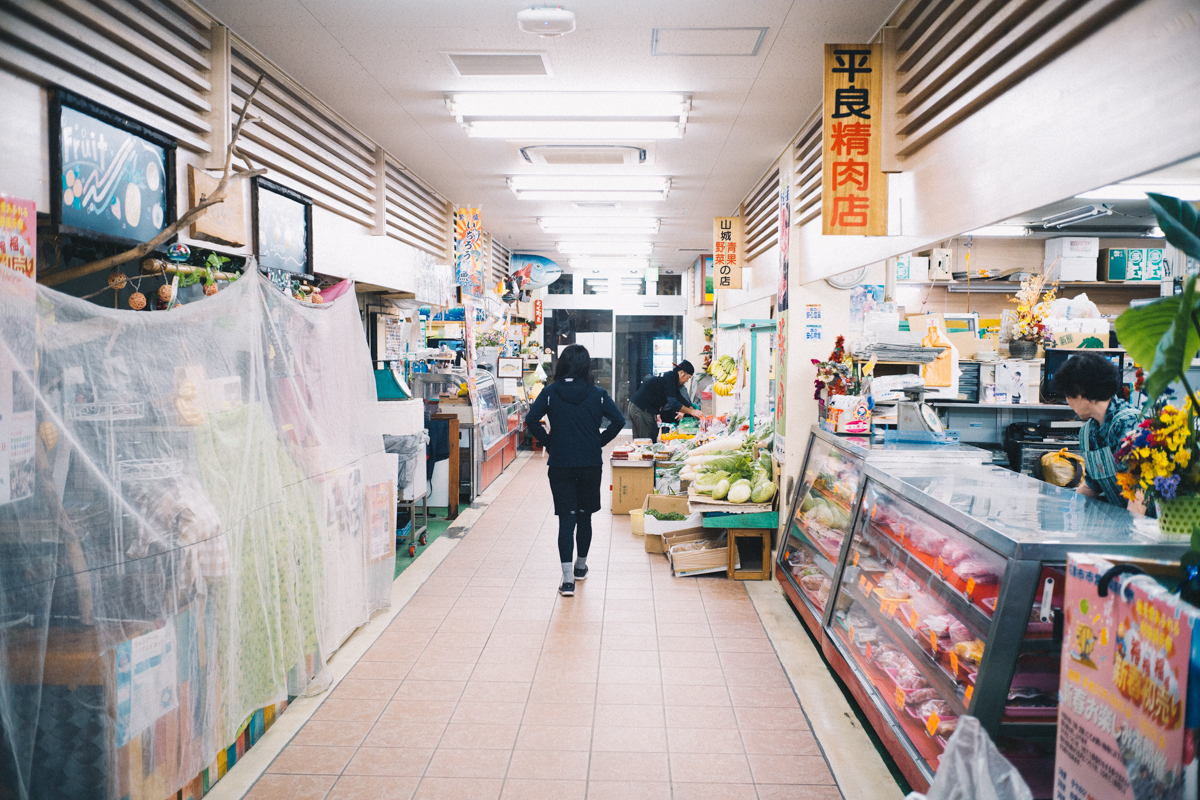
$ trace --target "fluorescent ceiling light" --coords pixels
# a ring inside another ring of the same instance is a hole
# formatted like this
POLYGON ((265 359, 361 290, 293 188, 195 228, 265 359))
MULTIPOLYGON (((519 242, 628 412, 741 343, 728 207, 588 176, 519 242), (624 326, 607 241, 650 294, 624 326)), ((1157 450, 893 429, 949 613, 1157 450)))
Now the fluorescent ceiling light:
POLYGON ((1100 204, 1091 204, 1055 214, 1042 219, 1043 228, 1060 228, 1098 217, 1112 215, 1112 209, 1100 204))
POLYGON ((666 200, 666 193, 656 193, 632 191, 567 191, 513 190, 519 200, 548 201, 562 201, 571 202, 584 200, 594 202, 657 202, 666 200))
POLYGON ((625 242, 617 240, 609 242, 557 242, 557 249, 560 253, 585 256, 595 255, 649 256, 652 252, 653 244, 648 242, 625 242))
POLYGON ((451 92, 444 94, 447 107, 459 122, 471 117, 497 117, 513 119, 578 117, 627 119, 645 117, 675 117, 681 125, 685 123, 691 107, 691 95, 684 93, 652 92, 451 92))
POLYGON ((592 175, 575 176, 559 175, 520 175, 507 178, 509 187, 515 191, 532 190, 605 191, 647 191, 662 192, 668 190, 671 182, 669 178, 660 176, 592 175))
POLYGON ((569 265, 574 269, 582 270, 587 269, 593 270, 610 269, 634 269, 645 270, 649 265, 649 258, 615 257, 577 257, 569 259, 569 265))
POLYGON ((661 220, 654 218, 630 217, 550 217, 538 218, 538 224, 545 233, 571 233, 575 232, 600 233, 638 233, 655 234, 660 231, 661 220))
POLYGON ((673 121, 628 120, 474 120, 463 125, 469 138, 519 140, 529 141, 542 140, 556 141, 579 140, 595 141, 602 140, 628 140, 639 141, 655 139, 677 139, 683 137, 683 127, 673 121))
POLYGON ((1077 195, 1077 199, 1122 200, 1145 200, 1147 193, 1162 194, 1191 202, 1200 201, 1200 185, 1140 184, 1113 184, 1077 195))
POLYGON ((967 233, 966 236, 990 237, 1022 237, 1030 235, 1031 231, 1026 227, 1022 226, 1002 225, 995 225, 984 227, 967 233))

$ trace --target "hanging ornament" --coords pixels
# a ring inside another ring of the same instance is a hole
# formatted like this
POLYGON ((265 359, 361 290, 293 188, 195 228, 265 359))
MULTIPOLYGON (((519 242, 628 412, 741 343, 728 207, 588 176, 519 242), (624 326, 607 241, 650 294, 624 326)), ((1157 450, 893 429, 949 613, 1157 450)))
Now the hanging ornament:
POLYGON ((323 304, 324 302, 323 298, 319 292, 314 292, 311 296, 311 302, 314 304, 323 304))
POLYGON ((159 301, 168 302, 171 300, 172 292, 172 288, 170 284, 163 284, 158 289, 157 294, 159 301))
POLYGON ((203 288, 203 293, 207 296, 211 296, 215 295, 218 291, 218 287, 216 283, 212 283, 210 284, 206 283, 203 288))
POLYGON ((180 262, 187 261, 190 257, 191 253, 190 249, 187 245, 180 243, 175 243, 170 246, 167 251, 167 256, 171 261, 180 262))
POLYGON ((141 292, 135 292, 129 297, 128 302, 129 306, 134 310, 140 310, 146 307, 147 301, 146 297, 141 292))
POLYGON ((303 302, 305 299, 304 295, 298 291, 293 291, 293 298, 299 301, 303 302))
POLYGON ((155 310, 162 311, 168 310, 169 307, 169 303, 161 300, 157 300, 155 304, 155 310))
POLYGON ((116 269, 115 269, 108 275, 107 282, 109 287, 115 290, 119 290, 123 288, 127 285, 127 276, 122 272, 116 269))

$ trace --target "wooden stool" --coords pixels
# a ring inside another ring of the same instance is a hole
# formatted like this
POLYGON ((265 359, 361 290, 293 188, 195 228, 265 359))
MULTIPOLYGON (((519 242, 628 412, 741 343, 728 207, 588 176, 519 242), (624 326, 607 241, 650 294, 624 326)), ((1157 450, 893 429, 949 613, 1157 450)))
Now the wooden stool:
POLYGON ((728 555, 727 578, 735 580, 769 580, 771 566, 770 551, 772 530, 765 528, 729 528, 727 532, 728 555), (762 560, 761 569, 749 570, 740 570, 735 567, 738 561, 737 540, 747 538, 761 541, 762 547, 762 560))

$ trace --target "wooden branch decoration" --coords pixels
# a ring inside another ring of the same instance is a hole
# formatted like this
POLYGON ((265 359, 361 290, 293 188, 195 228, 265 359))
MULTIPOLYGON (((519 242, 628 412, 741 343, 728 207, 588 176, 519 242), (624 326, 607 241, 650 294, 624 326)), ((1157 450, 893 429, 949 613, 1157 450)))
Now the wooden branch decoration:
POLYGON ((267 174, 267 169, 254 169, 247 157, 238 150, 237 142, 243 128, 247 123, 261 121, 256 117, 250 117, 248 113, 254 98, 265 80, 262 74, 247 97, 231 136, 227 149, 223 175, 214 192, 185 213, 177 220, 152 239, 121 253, 82 265, 50 274, 38 280, 44 285, 53 286, 139 259, 151 252, 203 215, 209 208, 226 200, 228 187, 236 181, 267 174), (245 161, 249 169, 231 174, 235 153, 245 161))

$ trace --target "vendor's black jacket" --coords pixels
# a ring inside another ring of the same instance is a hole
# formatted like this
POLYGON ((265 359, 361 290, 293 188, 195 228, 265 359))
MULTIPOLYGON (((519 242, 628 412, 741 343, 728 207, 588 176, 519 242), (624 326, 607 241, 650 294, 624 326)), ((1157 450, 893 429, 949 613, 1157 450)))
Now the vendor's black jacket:
POLYGON ((536 439, 546 447, 549 453, 548 466, 561 468, 599 466, 603 464, 602 449, 619 434, 625 423, 624 416, 604 389, 575 380, 566 379, 546 386, 534 401, 526 417, 526 425, 536 439), (541 420, 548 416, 551 431, 546 430, 541 420), (610 421, 606 429, 600 430, 604 417, 610 421))
POLYGON ((682 388, 679 384, 678 373, 673 370, 661 375, 647 380, 632 398, 630 402, 652 415, 662 415, 666 418, 673 417, 673 413, 684 406, 690 406, 690 401, 682 394, 682 388))

